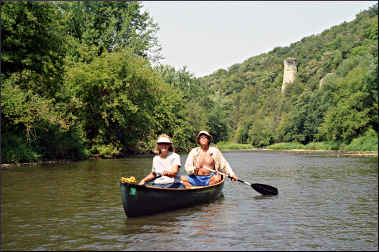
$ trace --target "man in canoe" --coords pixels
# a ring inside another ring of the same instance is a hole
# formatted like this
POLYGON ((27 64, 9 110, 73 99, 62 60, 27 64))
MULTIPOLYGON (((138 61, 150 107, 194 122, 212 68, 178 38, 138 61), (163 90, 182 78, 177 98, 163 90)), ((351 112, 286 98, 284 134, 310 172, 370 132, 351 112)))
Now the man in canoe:
POLYGON ((228 162, 223 156, 220 150, 216 147, 211 147, 209 146, 212 140, 212 136, 206 131, 200 131, 196 137, 196 141, 200 146, 192 149, 188 155, 187 159, 185 163, 185 170, 189 174, 185 176, 181 176, 182 182, 186 187, 197 186, 203 186, 212 185, 217 183, 221 180, 221 176, 211 171, 219 171, 225 173, 231 177, 233 181, 237 181, 238 178, 233 171, 228 162))

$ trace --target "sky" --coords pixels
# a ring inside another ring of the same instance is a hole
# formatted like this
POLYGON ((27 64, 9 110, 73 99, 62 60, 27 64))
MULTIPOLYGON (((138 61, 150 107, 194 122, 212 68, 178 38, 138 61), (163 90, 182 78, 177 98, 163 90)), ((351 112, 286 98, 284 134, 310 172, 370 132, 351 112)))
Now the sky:
POLYGON ((184 67, 197 78, 208 75, 222 68, 227 70, 232 64, 241 63, 250 58, 270 51, 277 47, 289 46, 305 37, 319 34, 323 31, 341 23, 352 21, 358 13, 374 5, 378 1, 142 1, 143 10, 148 12, 154 22, 158 23, 159 29, 157 36, 162 49, 161 53, 164 58, 160 63, 173 66, 178 70, 184 67))

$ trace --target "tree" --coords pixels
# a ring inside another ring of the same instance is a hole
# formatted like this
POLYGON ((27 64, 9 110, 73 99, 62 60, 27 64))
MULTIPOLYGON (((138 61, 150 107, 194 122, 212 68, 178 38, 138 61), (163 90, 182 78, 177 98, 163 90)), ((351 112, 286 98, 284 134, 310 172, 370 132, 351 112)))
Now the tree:
POLYGON ((67 75, 65 84, 71 93, 72 101, 72 113, 76 115, 80 120, 84 130, 93 154, 100 154, 102 148, 109 148, 112 153, 116 155, 122 152, 135 151, 136 144, 149 130, 152 123, 154 107, 158 104, 159 93, 161 92, 162 81, 154 74, 148 62, 142 58, 134 55, 131 49, 126 48, 113 53, 104 52, 102 56, 95 58, 90 64, 80 63, 67 69, 67 75))
POLYGON ((62 18, 53 3, 47 2, 5 2, 2 6, 2 27, 1 31, 2 45, 2 74, 7 78, 14 73, 18 73, 19 77, 19 83, 20 88, 32 90, 38 94, 49 97, 53 97, 59 89, 62 82, 64 49, 64 40, 62 34, 62 28, 59 21, 62 18))
POLYGON ((226 141, 228 138, 227 127, 225 118, 225 114, 220 106, 217 106, 213 108, 213 109, 208 115, 208 121, 207 125, 211 134, 212 134, 215 144, 216 143, 220 141, 226 141))
POLYGON ((63 110, 54 105, 54 99, 49 99, 42 97, 30 90, 22 89, 13 83, 17 82, 18 75, 13 74, 2 82, 1 90, 2 96, 1 102, 2 156, 4 162, 36 161, 42 159, 60 159, 69 158, 73 160, 83 158, 87 155, 85 151, 81 134, 81 128, 71 123, 63 110))
POLYGON ((80 44, 84 44, 88 46, 97 48, 97 55, 101 55, 104 52, 111 52, 123 48, 128 47, 132 49, 135 55, 141 56, 149 60, 157 61, 161 58, 160 53, 160 47, 156 35, 158 29, 158 25, 154 23, 152 19, 147 12, 141 13, 141 3, 134 1, 122 1, 118 2, 112 1, 77 1, 75 2, 65 2, 59 4, 61 11, 65 14, 66 25, 65 29, 67 34, 79 41, 80 44))

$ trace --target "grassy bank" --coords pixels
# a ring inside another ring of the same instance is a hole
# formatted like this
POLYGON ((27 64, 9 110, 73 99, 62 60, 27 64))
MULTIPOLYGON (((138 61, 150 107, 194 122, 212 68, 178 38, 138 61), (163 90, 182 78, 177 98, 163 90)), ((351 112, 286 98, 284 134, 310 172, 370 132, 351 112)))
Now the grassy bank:
POLYGON ((216 144, 219 149, 224 150, 238 150, 247 149, 251 149, 254 147, 250 144, 241 144, 229 142, 219 142, 216 144))
MULTIPOLYGON (((378 152, 378 138, 365 138, 363 137, 355 139, 349 144, 340 143, 332 142, 313 142, 305 145, 300 143, 278 143, 265 147, 265 149, 276 150, 329 150, 347 152, 378 152)), ((236 150, 251 149, 255 149, 255 147, 249 144, 241 144, 229 142, 220 142, 216 144, 221 150, 236 150)))
POLYGON ((268 146, 267 149, 278 150, 303 149, 306 150, 333 150, 344 151, 344 152, 348 151, 371 152, 378 152, 378 136, 374 130, 369 130, 366 134, 360 137, 353 139, 349 144, 337 142, 312 142, 305 145, 298 143, 279 143, 268 146))
POLYGON ((293 143, 277 143, 266 147, 266 149, 277 150, 292 150, 296 149, 307 150, 340 150, 341 146, 337 143, 314 142, 305 145, 295 142, 293 143))

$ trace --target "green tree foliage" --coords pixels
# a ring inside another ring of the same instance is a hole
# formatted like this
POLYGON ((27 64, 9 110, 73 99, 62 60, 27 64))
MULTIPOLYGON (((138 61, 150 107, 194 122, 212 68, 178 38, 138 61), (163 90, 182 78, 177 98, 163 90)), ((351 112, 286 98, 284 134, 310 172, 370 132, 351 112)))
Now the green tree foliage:
POLYGON ((378 135, 376 131, 372 129, 370 129, 366 131, 366 133, 361 137, 355 138, 351 143, 344 148, 344 150, 350 151, 354 151, 358 150, 361 151, 378 151, 378 135))
POLYGON ((207 127, 211 133, 213 137, 213 141, 216 143, 222 141, 226 141, 228 135, 227 128, 224 111, 223 110, 220 106, 215 106, 212 111, 210 111, 207 118, 208 120, 207 127))
POLYGON ((375 67, 372 57, 366 56, 361 56, 346 60, 337 71, 340 75, 340 77, 335 84, 338 92, 333 93, 332 105, 326 113, 324 121, 321 127, 321 133, 325 136, 328 141, 343 141, 349 143, 354 138, 361 135, 370 128, 377 127, 377 99, 373 96, 375 89, 374 84, 377 80, 377 66, 375 67))
MULTIPOLYGON (((187 70, 185 66, 181 69, 177 70, 173 67, 168 65, 157 65, 155 69, 170 86, 174 88, 179 92, 183 94, 183 99, 186 101, 190 101, 194 99, 198 99, 204 97, 208 97, 204 93, 205 89, 201 85, 198 79, 197 79, 187 70)), ((200 104, 206 106, 206 104, 200 102, 200 104)))
POLYGON ((100 57, 95 58, 90 64, 79 63, 72 67, 67 68, 67 72, 65 84, 72 93, 71 95, 73 104, 72 113, 79 117, 85 131, 92 153, 96 154, 100 153, 99 148, 103 148, 113 146, 112 152, 115 156, 121 151, 136 151, 134 148, 137 142, 148 132, 153 116, 154 106, 158 105, 159 91, 162 86, 154 75, 148 63, 144 59, 134 56, 133 52, 129 49, 124 49, 110 54, 106 52, 100 57))
POLYGON ((129 153, 152 152, 157 136, 162 133, 166 133, 173 137, 179 151, 190 147, 186 143, 192 135, 192 129, 184 114, 183 93, 163 81, 159 74, 152 69, 148 61, 135 55, 132 50, 127 48, 110 53, 105 52, 102 56, 95 58, 91 63, 78 63, 74 66, 67 68, 65 84, 71 92, 72 102, 72 112, 77 118, 85 131, 88 147, 92 155, 107 157, 113 157, 129 153))
MULTIPOLYGON (((152 20, 147 12, 140 13, 142 6, 139 2, 133 1, 77 1, 73 2, 65 2, 59 4, 61 12, 64 14, 66 23, 65 30, 68 35, 70 40, 76 40, 80 45, 84 45, 89 48, 96 48, 97 55, 101 55, 104 52, 110 52, 127 47, 131 48, 136 55, 153 60, 158 60, 161 58, 160 54, 160 47, 156 35, 159 27, 152 20)), ((71 52, 76 59, 78 56, 85 57, 85 54, 81 54, 80 50, 76 44, 77 49, 71 52)))
MULTIPOLYGON (((180 132, 180 134, 174 133, 177 137, 177 149, 181 151, 187 151, 196 144, 195 141, 195 137, 198 132, 203 129, 209 130, 208 122, 209 120, 209 111, 212 107, 213 102, 209 100, 205 87, 200 85, 200 81, 187 71, 186 66, 178 70, 168 65, 159 65, 154 68, 162 77, 169 86, 170 91, 176 93, 180 99, 171 100, 171 103, 178 112, 175 113, 182 124, 182 129, 178 127, 175 132, 180 132)), ((176 126, 177 122, 174 121, 170 123, 176 126)))
POLYGON ((169 66, 151 67, 160 57, 156 34, 158 27, 147 13, 142 13, 140 2, 84 1, 80 2, 16 2, 2 3, 2 72, 1 101, 2 157, 5 162, 35 161, 43 159, 79 159, 94 156, 110 158, 135 153, 152 153, 158 134, 167 133, 173 138, 177 151, 185 152, 195 145, 195 137, 199 130, 208 130, 214 137, 216 142, 231 141, 250 144, 261 147, 280 142, 297 142, 298 146, 313 146, 313 141, 322 141, 329 146, 344 146, 351 149, 360 148, 371 149, 378 130, 378 22, 377 3, 369 9, 358 14, 354 20, 330 28, 320 34, 307 37, 286 47, 278 47, 269 52, 250 58, 243 62, 201 78, 196 78, 184 68, 177 70, 169 66), (297 67, 296 79, 282 95, 283 61, 289 57, 296 57, 297 67))
POLYGON ((40 159, 61 159, 65 158, 76 159, 87 158, 87 154, 84 148, 80 128, 70 124, 62 110, 56 109, 52 99, 48 99, 40 96, 29 90, 21 89, 17 84, 18 74, 14 74, 2 83, 1 90, 2 95, 1 104, 2 109, 1 113, 2 117, 1 123, 2 135, 2 155, 3 161, 9 162, 22 161, 36 161, 40 159))
POLYGON ((248 143, 251 143, 253 146, 260 147, 266 146, 271 144, 274 143, 275 135, 275 124, 274 117, 269 114, 268 115, 259 120, 255 120, 249 128, 248 133, 249 137, 248 138, 248 143))
POLYGON ((319 128, 322 121, 324 117, 325 112, 328 107, 324 105, 321 101, 326 99, 322 99, 322 95, 319 91, 311 92, 308 91, 303 93, 296 99, 291 112, 287 117, 285 117, 282 123, 278 129, 280 132, 281 140, 285 142, 297 142, 305 144, 313 141, 318 140, 319 132, 319 128))
MULTIPOLYGON (((6 161, 24 161, 42 159, 66 158, 75 159, 84 158, 89 154, 86 148, 97 155, 109 157, 139 149, 138 141, 145 142, 140 135, 149 135, 150 125, 154 125, 153 120, 147 121, 152 115, 154 103, 159 104, 158 99, 150 99, 149 92, 158 93, 157 97, 166 97, 164 88, 156 88, 162 91, 143 87, 151 83, 160 82, 159 77, 149 75, 148 64, 136 63, 129 76, 123 69, 133 68, 132 62, 140 62, 136 58, 124 66, 120 66, 117 74, 96 71, 102 60, 112 58, 107 52, 117 52, 127 47, 132 48, 133 55, 140 55, 151 60, 159 58, 159 47, 155 35, 158 28, 147 13, 141 13, 141 4, 136 2, 88 2, 7 2, 2 5, 2 69, 3 77, 1 111, 3 135, 2 154, 6 161), (118 98, 117 90, 107 87, 104 91, 110 91, 112 104, 108 104, 103 96, 107 94, 95 89, 108 84, 108 78, 117 83, 116 88, 126 83, 131 87, 118 98), (95 75, 88 78, 96 83, 84 82, 77 86, 66 82, 72 78, 81 78, 75 75, 81 66, 95 75), (102 121, 96 121, 98 110, 91 116, 86 117, 86 113, 98 107, 102 109, 100 116, 112 130, 101 125, 102 121), (124 100, 127 105, 110 113, 117 102, 123 105, 124 100), (96 104, 95 99, 106 101, 100 105, 96 104), (85 97, 86 93, 100 96, 98 97, 85 97), (136 133, 136 138, 130 139, 129 128, 131 134, 136 133), (83 98, 88 98, 89 104, 83 104, 83 98), (96 64, 89 64, 97 58, 96 64), (80 90, 81 86, 90 90, 80 90), (147 76, 140 78, 147 71, 147 76), (18 150, 17 146, 25 146, 18 150), (130 124, 125 132, 125 126, 130 124)), ((105 61, 103 67, 109 69, 105 61)), ((113 60, 112 64, 120 64, 113 60)))
POLYGON ((49 2, 6 2, 2 4, 2 21, 1 25, 2 51, 2 67, 1 71, 5 78, 9 77, 13 73, 19 73, 19 83, 20 88, 31 90, 40 95, 47 97, 53 97, 59 89, 61 83, 63 71, 64 43, 62 28, 59 21, 60 16, 54 4, 49 2))

